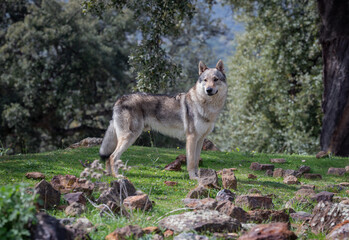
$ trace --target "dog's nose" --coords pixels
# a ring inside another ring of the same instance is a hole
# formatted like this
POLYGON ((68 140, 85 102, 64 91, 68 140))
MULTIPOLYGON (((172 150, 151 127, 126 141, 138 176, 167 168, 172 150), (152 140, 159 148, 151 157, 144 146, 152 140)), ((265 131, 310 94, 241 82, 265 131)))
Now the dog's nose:
POLYGON ((213 92, 213 88, 207 88, 206 91, 209 95, 210 94, 213 92))

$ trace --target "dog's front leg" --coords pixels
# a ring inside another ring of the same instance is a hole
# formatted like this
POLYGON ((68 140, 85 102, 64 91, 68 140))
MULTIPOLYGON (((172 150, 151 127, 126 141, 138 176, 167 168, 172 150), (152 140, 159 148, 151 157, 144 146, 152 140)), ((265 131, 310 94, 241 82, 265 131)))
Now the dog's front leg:
POLYGON ((198 167, 196 163, 196 154, 197 140, 197 136, 194 134, 187 134, 186 141, 186 146, 187 164, 187 168, 189 175, 190 179, 196 179, 197 177, 198 167))
POLYGON ((195 155, 196 163, 196 168, 198 169, 200 159, 200 155, 202 150, 203 143, 205 138, 204 136, 200 138, 197 143, 196 150, 196 157, 195 155))

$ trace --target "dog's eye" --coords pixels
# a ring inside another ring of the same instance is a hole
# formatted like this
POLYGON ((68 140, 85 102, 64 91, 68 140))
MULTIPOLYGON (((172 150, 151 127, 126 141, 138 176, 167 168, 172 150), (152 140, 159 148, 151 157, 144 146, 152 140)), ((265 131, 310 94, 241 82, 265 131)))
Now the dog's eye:
POLYGON ((207 79, 204 79, 204 82, 207 82, 207 79))
POLYGON ((217 80, 218 82, 218 78, 214 78, 215 83, 217 80))

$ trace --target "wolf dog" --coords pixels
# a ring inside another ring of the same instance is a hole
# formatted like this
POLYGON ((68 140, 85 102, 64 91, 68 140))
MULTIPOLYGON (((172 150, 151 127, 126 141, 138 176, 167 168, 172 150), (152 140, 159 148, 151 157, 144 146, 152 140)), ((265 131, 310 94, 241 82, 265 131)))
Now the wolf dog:
POLYGON ((203 63, 199 61, 199 77, 195 85, 186 93, 181 93, 175 96, 159 95, 155 95, 144 93, 136 93, 120 97, 116 102, 113 108, 113 116, 102 142, 99 153, 102 159, 106 161, 106 168, 108 173, 116 177, 118 173, 117 162, 124 151, 133 144, 143 131, 155 130, 163 134, 181 139, 186 141, 187 170, 191 179, 197 178, 199 160, 204 139, 213 129, 218 116, 224 106, 227 95, 227 86, 223 63, 220 59, 214 68, 209 68, 203 63))

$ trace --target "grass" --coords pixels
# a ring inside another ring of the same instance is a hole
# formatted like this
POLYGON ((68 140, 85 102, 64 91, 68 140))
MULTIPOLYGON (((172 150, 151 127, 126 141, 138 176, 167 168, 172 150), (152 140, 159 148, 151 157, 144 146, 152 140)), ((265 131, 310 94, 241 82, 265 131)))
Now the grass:
MULTIPOLYGON (((149 195, 156 204, 150 212, 133 212, 130 220, 120 216, 117 220, 99 216, 99 211, 88 204, 88 210, 83 215, 98 227, 98 231, 91 234, 92 239, 102 239, 116 228, 131 224, 137 224, 143 227, 156 225, 156 221, 170 211, 184 207, 182 200, 191 189, 195 187, 197 182, 189 179, 185 167, 179 172, 172 172, 163 170, 165 165, 171 162, 180 154, 185 154, 185 150, 179 149, 152 148, 133 146, 124 153, 121 159, 133 168, 125 174, 136 187, 149 195), (166 186, 163 181, 176 181, 179 185, 172 187, 166 186)), ((249 189, 254 188, 261 190, 262 194, 274 194, 273 202, 276 209, 282 209, 287 201, 294 196, 294 192, 298 190, 298 186, 283 184, 282 178, 265 177, 264 171, 252 171, 248 168, 252 162, 269 163, 271 158, 284 158, 288 161, 283 164, 274 164, 276 168, 291 169, 297 170, 301 165, 310 165, 312 173, 318 173, 323 176, 323 180, 314 180, 300 179, 303 183, 316 185, 316 191, 329 190, 328 185, 348 181, 348 173, 344 176, 331 176, 326 174, 329 167, 344 167, 349 164, 348 158, 340 158, 336 157, 317 159, 313 156, 270 154, 255 154, 236 152, 202 152, 203 163, 202 168, 211 168, 217 170, 234 167, 238 169, 235 173, 238 180, 238 195, 247 193, 249 189), (259 177, 253 180, 247 178, 249 172, 259 177)), ((79 176, 83 168, 78 160, 93 160, 98 159, 98 147, 64 150, 35 154, 7 156, 0 157, 0 185, 24 182, 35 185, 38 181, 25 179, 25 172, 36 171, 44 173, 48 181, 57 174, 70 174, 79 176)), ((63 211, 52 210, 48 213, 60 218, 66 217, 63 211)), ((349 196, 344 190, 335 195, 343 197, 349 196)), ((101 181, 112 181, 113 177, 103 177, 101 181)), ((295 206, 295 210, 311 211, 311 209, 303 209, 299 206, 295 206)), ((308 238, 324 237, 309 233, 308 238)), ((218 190, 211 190, 210 195, 215 196, 218 190)))

